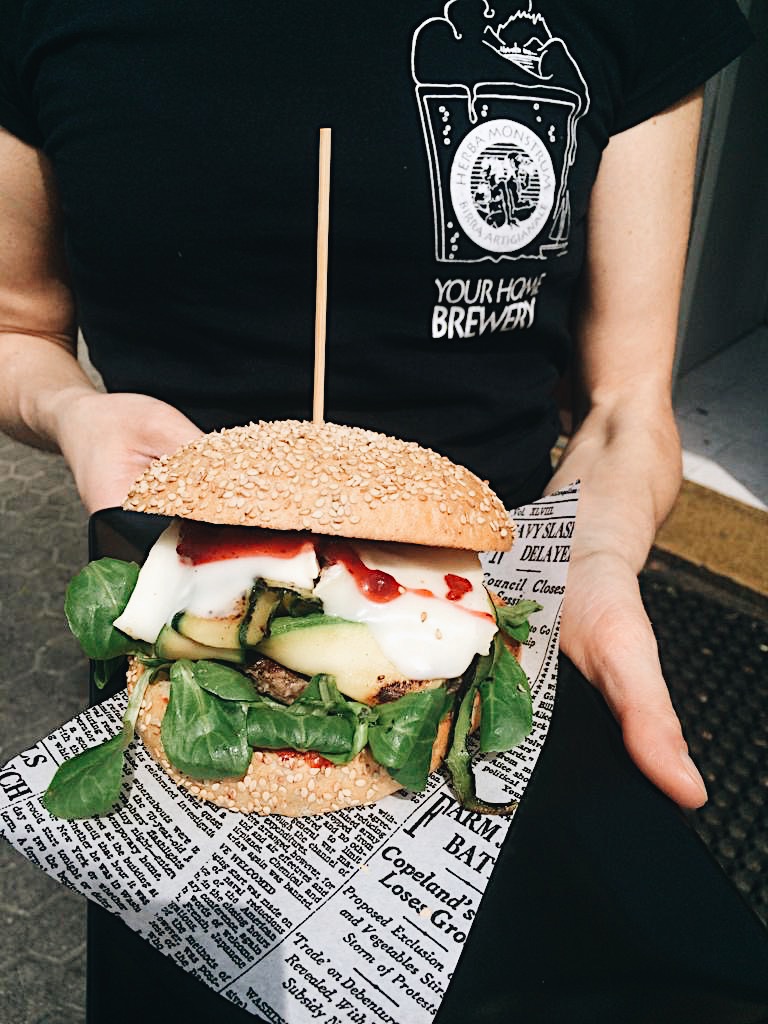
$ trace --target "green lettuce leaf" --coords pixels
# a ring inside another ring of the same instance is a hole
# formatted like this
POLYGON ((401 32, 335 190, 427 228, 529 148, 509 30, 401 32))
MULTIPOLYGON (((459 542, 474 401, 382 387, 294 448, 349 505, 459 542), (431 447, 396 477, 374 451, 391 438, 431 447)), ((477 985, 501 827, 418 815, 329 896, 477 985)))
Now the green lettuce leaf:
POLYGON ((475 780, 472 765, 472 756, 467 746, 467 742, 470 734, 475 699, 481 687, 492 681, 497 649, 495 642, 491 653, 478 659, 473 676, 461 700, 458 712, 455 717, 452 737, 445 760, 445 764, 450 774, 454 792, 460 804, 467 809, 485 814, 498 815, 511 815, 518 806, 517 800, 507 803, 490 803, 482 800, 476 795, 475 780))
POLYGON ((481 700, 480 749, 483 753, 508 751, 517 746, 530 733, 532 726, 532 708, 530 686, 525 673, 512 653, 507 649, 501 636, 497 633, 494 643, 494 657, 490 676, 480 682, 479 689, 481 700))
POLYGON ((538 602, 530 600, 521 600, 513 604, 497 606, 495 610, 498 625, 507 635, 521 643, 525 643, 529 637, 530 627, 528 620, 529 616, 543 608, 538 602))
POLYGON ((404 787, 414 791, 422 791, 426 785, 430 766, 432 749, 440 721, 449 708, 452 699, 442 687, 410 693, 394 701, 378 706, 376 719, 370 722, 368 728, 368 742, 373 756, 377 762, 387 768, 392 777, 404 787))
POLYGON ((247 715, 248 744, 255 748, 279 749, 288 748, 304 751, 311 750, 324 755, 341 755, 336 763, 344 763, 352 758, 355 744, 357 723, 354 703, 345 700, 338 690, 332 676, 316 674, 302 694, 293 704, 286 706, 265 697, 249 705, 247 715))
POLYGON ((251 758, 251 751, 247 743, 246 708, 239 702, 221 699, 203 689, 196 681, 193 662, 182 660, 173 663, 170 674, 170 698, 161 728, 162 743, 170 762, 178 769, 196 779, 214 779, 228 777, 242 777, 247 771, 251 758))
POLYGON ((146 651, 148 645, 127 636, 112 625, 114 621, 124 610, 137 581, 139 570, 138 565, 113 558, 102 558, 87 565, 70 581, 65 598, 65 612, 69 626, 87 656, 93 660, 108 661, 122 655, 146 651))
POLYGON ((118 799, 121 788, 125 746, 123 732, 98 746, 89 749, 63 763, 58 769, 43 797, 43 805, 54 816, 68 820, 106 814, 118 799))
POLYGON ((191 663, 194 677, 197 684, 209 693, 223 700, 246 702, 257 700, 259 696, 252 681, 242 673, 213 661, 200 660, 191 663))
POLYGON ((125 751, 133 739, 136 722, 147 686, 159 669, 150 668, 145 670, 136 685, 126 707, 121 731, 114 737, 97 746, 86 750, 63 763, 56 772, 43 797, 43 804, 52 815, 68 820, 106 814, 118 800, 121 787, 125 751))

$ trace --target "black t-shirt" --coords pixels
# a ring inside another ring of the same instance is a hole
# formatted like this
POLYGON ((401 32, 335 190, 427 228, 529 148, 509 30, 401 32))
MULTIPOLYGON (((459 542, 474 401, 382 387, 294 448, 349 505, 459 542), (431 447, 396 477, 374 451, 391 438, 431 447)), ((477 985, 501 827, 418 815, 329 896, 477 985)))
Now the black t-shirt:
POLYGON ((45 151, 54 166, 64 217, 67 253, 81 328, 109 389, 149 392, 178 406, 206 429, 262 418, 308 417, 311 411, 318 128, 334 128, 326 402, 326 418, 419 439, 477 470, 512 504, 535 497, 547 476, 547 454, 558 428, 553 389, 570 356, 569 314, 582 262, 589 194, 607 138, 662 110, 707 78, 744 48, 750 34, 733 0, 518 0, 463 0, 376 4, 355 0, 278 2, 187 0, 69 0, 2 0, 0 20, 0 124, 45 151))

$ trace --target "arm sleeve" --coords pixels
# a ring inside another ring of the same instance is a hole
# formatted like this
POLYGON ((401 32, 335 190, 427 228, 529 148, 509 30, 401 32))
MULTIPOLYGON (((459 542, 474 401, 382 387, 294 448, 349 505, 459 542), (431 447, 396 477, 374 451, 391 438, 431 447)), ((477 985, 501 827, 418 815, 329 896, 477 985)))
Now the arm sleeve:
POLYGON ((18 56, 16 50, 19 27, 19 4, 4 0, 0 5, 0 127, 33 146, 39 147, 41 143, 40 134, 34 114, 34 104, 31 97, 26 95, 21 83, 18 71, 18 56))
POLYGON ((636 5, 638 46, 635 63, 629 74, 623 105, 618 111, 612 134, 616 134, 640 123, 670 106, 687 95, 743 52, 753 38, 747 22, 734 0, 663 0, 663 3, 636 5))

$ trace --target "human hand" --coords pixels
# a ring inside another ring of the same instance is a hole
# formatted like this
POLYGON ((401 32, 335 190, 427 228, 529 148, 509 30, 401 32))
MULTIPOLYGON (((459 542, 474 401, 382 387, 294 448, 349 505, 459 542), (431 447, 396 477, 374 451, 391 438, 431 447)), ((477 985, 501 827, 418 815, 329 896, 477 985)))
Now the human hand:
POLYGON ((196 439, 202 433, 187 417, 167 403, 145 395, 126 393, 107 394, 84 388, 62 395, 57 408, 57 438, 60 448, 72 471, 83 503, 90 514, 99 509, 121 505, 133 483, 152 460, 196 439))
POLYGON ((602 694, 621 727, 626 748, 638 768, 657 786, 679 805, 690 808, 702 806, 707 797, 704 782, 691 759, 661 671, 652 627, 643 607, 636 575, 629 563, 615 553, 592 552, 574 557, 570 565, 561 629, 561 648, 602 694))

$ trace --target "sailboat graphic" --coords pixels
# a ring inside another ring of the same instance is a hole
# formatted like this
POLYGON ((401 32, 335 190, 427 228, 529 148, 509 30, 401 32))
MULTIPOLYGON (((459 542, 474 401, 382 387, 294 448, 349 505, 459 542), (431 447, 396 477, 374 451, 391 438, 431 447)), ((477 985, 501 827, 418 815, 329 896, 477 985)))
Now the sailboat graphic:
POLYGON ((499 56, 512 62, 524 70, 540 75, 541 53, 527 47, 521 47, 515 42, 511 46, 501 43, 494 43, 489 40, 483 40, 484 45, 491 47, 499 56))
POLYGON ((541 77, 541 65, 544 43, 537 35, 533 35, 521 44, 517 38, 505 38, 505 34, 519 22, 525 27, 539 26, 547 38, 552 39, 543 16, 533 12, 529 9, 514 12, 503 24, 494 27, 486 26, 483 33, 482 42, 501 57, 515 64, 520 68, 537 76, 541 77))

